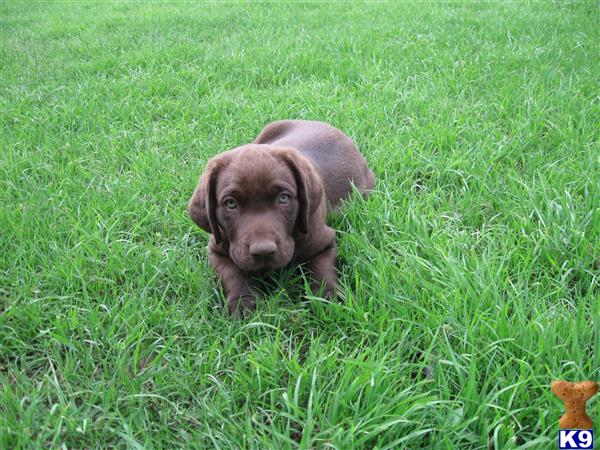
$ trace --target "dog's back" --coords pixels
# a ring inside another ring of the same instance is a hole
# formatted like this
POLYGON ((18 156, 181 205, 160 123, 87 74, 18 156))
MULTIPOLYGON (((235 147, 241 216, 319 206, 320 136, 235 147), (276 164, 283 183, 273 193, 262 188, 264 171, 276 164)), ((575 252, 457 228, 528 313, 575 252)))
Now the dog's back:
POLYGON ((260 144, 268 144, 295 148, 312 162, 322 179, 329 202, 332 208, 337 208, 341 200, 347 197, 351 191, 351 181, 359 191, 365 194, 374 187, 374 174, 368 169, 366 161, 350 138, 341 131, 323 122, 298 120, 282 120, 271 123, 264 128, 253 143, 260 144))

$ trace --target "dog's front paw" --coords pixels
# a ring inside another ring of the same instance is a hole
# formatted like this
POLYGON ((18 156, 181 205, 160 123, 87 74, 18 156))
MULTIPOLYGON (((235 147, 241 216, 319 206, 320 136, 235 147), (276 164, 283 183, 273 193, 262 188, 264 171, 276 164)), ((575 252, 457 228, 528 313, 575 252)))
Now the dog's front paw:
POLYGON ((337 278, 334 274, 333 276, 327 277, 319 281, 313 281, 311 284, 311 289, 314 294, 330 300, 334 299, 337 295, 339 290, 337 278))
POLYGON ((339 287, 337 284, 333 285, 327 284, 323 292, 323 297, 329 300, 333 300, 334 299, 339 298, 339 287))
POLYGON ((253 295, 245 294, 246 295, 230 296, 227 303, 229 315, 235 319, 240 319, 248 316, 255 311, 256 307, 256 299, 253 295))

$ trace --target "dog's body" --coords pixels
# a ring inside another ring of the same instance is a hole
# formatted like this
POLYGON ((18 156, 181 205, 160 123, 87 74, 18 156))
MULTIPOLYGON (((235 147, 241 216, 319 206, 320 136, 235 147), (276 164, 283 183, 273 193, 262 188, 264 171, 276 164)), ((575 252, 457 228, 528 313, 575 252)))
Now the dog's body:
POLYGON ((285 120, 271 123, 261 131, 254 143, 295 148, 313 164, 322 179, 328 201, 333 209, 337 209, 341 200, 348 196, 351 191, 351 181, 361 193, 367 192, 374 186, 374 175, 368 168, 365 160, 349 137, 339 130, 323 122, 292 120, 285 120))
POLYGON ((341 201, 349 195, 354 184, 360 192, 366 193, 373 187, 374 178, 365 161, 349 137, 340 131, 322 122, 286 120, 272 123, 265 127, 253 143, 219 154, 210 160, 188 206, 189 215, 202 228, 213 235, 209 243, 209 255, 212 266, 221 278, 230 313, 239 315, 240 309, 253 310, 256 303, 252 287, 252 275, 294 263, 306 263, 313 279, 312 289, 316 292, 324 286, 324 294, 330 296, 334 294, 337 284, 335 233, 325 222, 328 208, 338 209, 341 201))

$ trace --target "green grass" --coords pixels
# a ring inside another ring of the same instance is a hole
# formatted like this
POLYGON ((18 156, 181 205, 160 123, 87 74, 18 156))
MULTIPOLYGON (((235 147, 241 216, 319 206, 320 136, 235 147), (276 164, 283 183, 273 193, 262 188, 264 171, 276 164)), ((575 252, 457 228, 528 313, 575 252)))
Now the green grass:
MULTIPOLYGON (((0 317, 0 448, 378 448, 556 448, 557 424, 563 405, 548 389, 553 379, 600 380, 600 9, 597 2, 435 3, 193 3, 1 2, 0 317), (207 236, 186 217, 186 204, 206 161, 217 153, 252 140, 264 125, 281 117, 329 121, 353 137, 377 176, 376 189, 367 200, 356 198, 331 223, 337 228, 344 302, 328 302, 307 293, 306 280, 297 272, 275 274, 265 285, 266 296, 250 320, 230 321, 206 256, 207 236)), ((590 415, 600 424, 599 394, 587 404, 590 415)))

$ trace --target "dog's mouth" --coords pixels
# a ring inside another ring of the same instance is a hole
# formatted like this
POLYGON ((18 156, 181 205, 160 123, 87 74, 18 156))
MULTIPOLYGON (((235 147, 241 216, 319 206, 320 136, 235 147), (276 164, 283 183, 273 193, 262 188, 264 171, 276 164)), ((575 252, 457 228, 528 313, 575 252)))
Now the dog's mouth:
POLYGON ((277 269, 284 267, 288 263, 282 262, 280 258, 273 259, 269 260, 256 260, 255 258, 251 258, 251 261, 245 261, 248 263, 244 264, 241 260, 239 263, 236 262, 241 269, 251 272, 257 272, 262 273, 277 269))
POLYGON ((292 258, 291 255, 288 257, 280 252, 278 254, 268 258, 255 257, 249 254, 244 254, 241 252, 232 251, 230 256, 235 264, 244 271, 249 272, 266 273, 266 272, 282 268, 289 264, 292 258))
POLYGON ((258 265, 257 265, 251 270, 254 272, 261 274, 266 273, 272 270, 279 268, 280 267, 270 267, 267 263, 263 263, 258 265))

